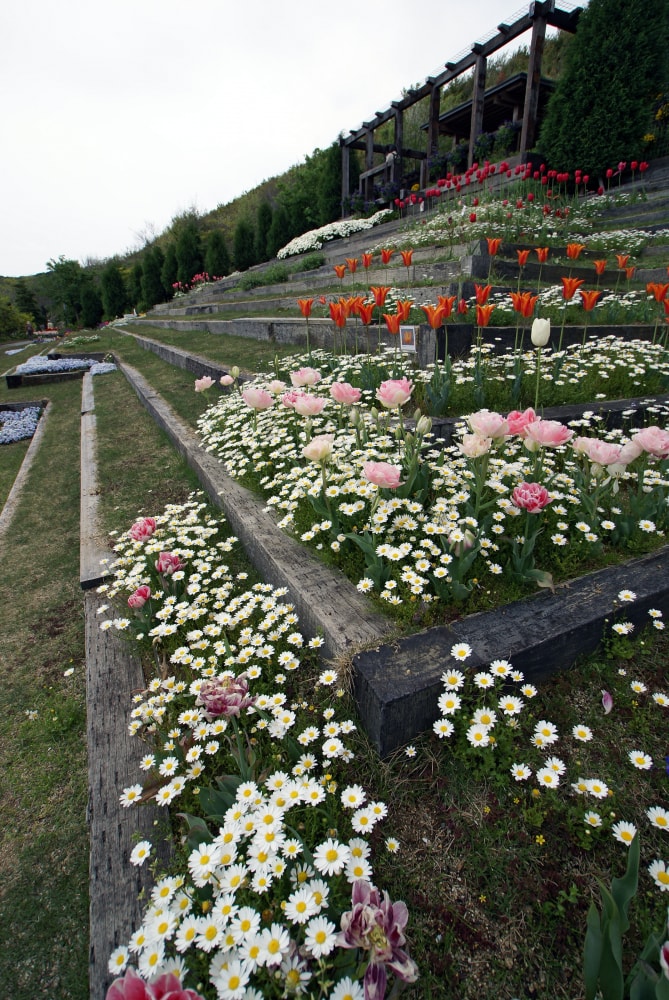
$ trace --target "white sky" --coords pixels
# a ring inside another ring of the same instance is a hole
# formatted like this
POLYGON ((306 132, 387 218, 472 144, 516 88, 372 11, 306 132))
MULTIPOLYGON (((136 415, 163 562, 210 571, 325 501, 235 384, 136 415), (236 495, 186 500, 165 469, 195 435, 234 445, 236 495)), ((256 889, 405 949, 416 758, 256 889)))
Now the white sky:
MULTIPOLYGON (((175 215, 194 206, 201 214, 227 202, 282 172, 384 109, 408 87, 443 69, 444 63, 492 33, 500 21, 525 12, 530 4, 499 0, 424 0, 411 8, 404 0, 201 0, 192 4, 181 0, 20 0, 6 4, 0 18, 0 91, 3 95, 0 166, 0 275, 17 276, 44 271, 50 258, 107 258, 139 245, 141 232, 164 230, 175 215)), ((530 44, 529 31, 520 42, 530 44)))

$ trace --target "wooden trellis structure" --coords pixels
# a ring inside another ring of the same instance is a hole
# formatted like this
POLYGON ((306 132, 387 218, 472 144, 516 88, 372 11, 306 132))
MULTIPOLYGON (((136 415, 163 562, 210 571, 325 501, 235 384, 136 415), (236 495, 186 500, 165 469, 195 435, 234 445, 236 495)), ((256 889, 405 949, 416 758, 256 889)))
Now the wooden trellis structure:
POLYGON ((428 78, 419 88, 409 90, 401 100, 393 101, 388 109, 380 112, 346 137, 339 138, 342 154, 342 205, 346 205, 350 196, 350 150, 365 150, 364 169, 360 176, 361 192, 366 201, 372 201, 375 180, 401 178, 404 172, 404 161, 411 158, 420 162, 421 187, 427 186, 429 159, 437 152, 440 129, 440 104, 442 88, 469 70, 473 68, 473 89, 469 135, 469 166, 472 162, 475 141, 483 130, 486 95, 487 59, 527 31, 531 30, 529 61, 524 99, 519 149, 521 156, 533 147, 536 139, 541 81, 541 67, 546 31, 548 25, 574 34, 582 9, 564 0, 538 0, 498 25, 496 30, 486 40, 473 43, 470 51, 455 60, 445 63, 444 71, 428 78), (429 96, 429 113, 426 128, 426 150, 406 148, 403 141, 403 116, 405 111, 429 96), (394 160, 392 164, 385 162, 388 147, 375 141, 375 130, 394 120, 394 160), (381 154, 384 162, 375 164, 375 154, 381 154))

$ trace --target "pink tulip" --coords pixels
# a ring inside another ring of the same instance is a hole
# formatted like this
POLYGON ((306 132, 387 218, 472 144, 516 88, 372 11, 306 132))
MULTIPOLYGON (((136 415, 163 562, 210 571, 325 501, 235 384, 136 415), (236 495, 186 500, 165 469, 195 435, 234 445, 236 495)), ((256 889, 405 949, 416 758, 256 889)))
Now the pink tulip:
POLYGON ((330 386, 330 394, 333 400, 343 405, 351 405, 361 399, 361 390, 353 387, 348 382, 337 382, 330 386))
POLYGON ((303 367, 290 375, 292 385, 297 388, 308 386, 312 386, 318 383, 322 377, 320 372, 310 367, 303 367))
POLYGON ((669 432, 663 430, 657 426, 649 426, 639 431, 634 435, 633 442, 649 454, 655 457, 662 459, 669 457, 669 432))
POLYGON ((200 378, 195 380, 194 387, 196 392, 203 392, 208 390, 214 384, 214 380, 208 376, 204 376, 200 378))
POLYGON ((460 451, 468 458, 476 458, 489 452, 492 445, 492 439, 489 437, 483 437, 478 434, 464 434, 462 440, 459 444, 460 451))
POLYGON ((196 703, 202 706, 205 715, 209 721, 219 717, 229 718, 235 716, 239 716, 243 710, 253 705, 256 699, 249 694, 248 678, 243 673, 235 677, 225 676, 205 680, 200 687, 196 703))
POLYGON ((531 451, 536 451, 542 447, 558 447, 568 442, 574 435, 573 431, 558 421, 537 419, 526 426, 524 437, 526 448, 531 451))
POLYGON ((571 445, 575 452, 586 455, 589 460, 597 465, 608 466, 615 464, 621 464, 621 450, 620 446, 596 438, 578 437, 572 440, 571 445))
POLYGON ((142 585, 129 597, 127 602, 129 607, 136 610, 141 609, 144 605, 151 597, 151 592, 150 587, 146 585, 142 585))
POLYGON ((321 463, 326 461, 331 457, 334 438, 334 434, 325 434, 313 437, 309 443, 303 447, 302 452, 303 456, 310 461, 321 463))
POLYGON ((326 404, 325 398, 303 393, 299 393, 294 403, 294 408, 296 412, 305 417, 310 417, 320 414, 324 408, 326 404))
POLYGON ((613 705, 613 699, 611 694, 607 691, 602 689, 602 706, 605 714, 609 714, 611 712, 613 705))
POLYGON ((294 408, 295 404, 301 393, 295 390, 290 390, 283 394, 281 398, 282 404, 288 408, 294 408))
POLYGON ((530 424, 539 419, 534 410, 530 407, 522 412, 518 411, 512 411, 508 414, 507 418, 509 429, 509 434, 513 434, 525 437, 526 428, 530 424))
POLYGON ((147 983, 130 966, 124 977, 115 980, 108 989, 105 1000, 204 1000, 195 990, 183 988, 177 976, 172 973, 165 973, 147 983))
POLYGON ((274 379, 267 386, 268 391, 273 395, 276 396, 280 395, 286 388, 286 383, 278 379, 274 379))
POLYGON ((551 501, 548 491, 541 484, 535 483, 522 482, 513 490, 512 497, 513 504, 517 507, 525 510, 532 514, 538 513, 548 505, 551 501))
POLYGON ((401 468, 384 462, 376 462, 368 461, 363 464, 363 472, 368 481, 376 485, 381 488, 396 489, 400 484, 401 468))
POLYGON ((152 536, 156 529, 156 520, 151 517, 145 517, 134 523, 130 530, 131 537, 136 541, 144 541, 152 536))
POLYGON ((234 384, 235 379, 229 374, 225 374, 219 378, 220 386, 227 387, 231 385, 234 384))
POLYGON ((178 555, 167 552, 161 552, 158 559, 155 564, 155 568, 158 574, 165 576, 170 576, 184 568, 178 555))
POLYGON ((470 415, 466 419, 472 432, 477 435, 484 438, 504 438, 509 432, 509 427, 508 420, 494 411, 482 410, 470 415))
POLYGON ((405 377, 401 379, 384 381, 377 390, 376 397, 381 404, 387 408, 397 408, 402 406, 410 399, 413 389, 413 383, 405 377))
POLYGON ((273 398, 271 394, 264 389, 257 387, 248 387, 242 391, 242 397, 247 405, 254 410, 264 410, 270 408, 273 403, 273 398))

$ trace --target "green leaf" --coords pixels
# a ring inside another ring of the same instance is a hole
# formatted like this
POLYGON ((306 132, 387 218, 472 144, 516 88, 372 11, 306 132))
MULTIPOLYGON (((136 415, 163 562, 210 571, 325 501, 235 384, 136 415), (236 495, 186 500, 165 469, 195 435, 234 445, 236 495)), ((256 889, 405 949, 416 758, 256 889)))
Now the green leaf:
POLYGON ((631 901, 636 894, 638 886, 638 881, 640 854, 640 843, 638 833, 633 839, 628 852, 628 859, 626 873, 622 878, 613 878, 611 892, 620 912, 621 922, 621 934, 626 932, 629 927, 628 910, 631 901))
POLYGON ((583 975, 585 988, 585 1000, 595 1000, 598 985, 603 943, 601 923, 599 914, 593 902, 589 909, 587 917, 587 928, 584 947, 583 975))

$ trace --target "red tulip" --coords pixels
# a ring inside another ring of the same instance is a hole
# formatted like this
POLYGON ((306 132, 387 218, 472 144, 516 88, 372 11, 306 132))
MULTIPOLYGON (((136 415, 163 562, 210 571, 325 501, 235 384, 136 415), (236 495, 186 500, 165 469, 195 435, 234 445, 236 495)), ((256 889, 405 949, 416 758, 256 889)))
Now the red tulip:
POLYGON ((374 305, 373 303, 368 304, 360 303, 357 307, 357 313, 361 320, 362 324, 366 326, 371 324, 373 315, 374 305))
POLYGON ((370 290, 374 298, 376 307, 382 308, 385 303, 386 297, 390 290, 390 286, 371 286, 370 290))
POLYGON ((482 286, 475 284, 476 303, 482 307, 486 302, 492 289, 491 285, 482 286))
POLYGON ((594 260, 594 267, 597 275, 600 276, 604 273, 607 263, 606 259, 594 260))
POLYGON ((424 311, 430 328, 437 329, 442 325, 444 317, 444 307, 440 305, 436 306, 432 305, 427 305, 419 307, 424 311))
POLYGON ((583 308, 587 311, 591 311, 599 298, 603 293, 600 291, 586 291, 581 289, 579 291, 582 301, 583 308))
POLYGON ((358 262, 357 258, 345 258, 346 266, 347 264, 348 269, 352 274, 356 272, 357 268, 358 262))
POLYGON ((409 317, 413 303, 409 300, 398 300, 396 306, 396 312, 402 322, 406 322, 409 318, 409 317))
POLYGON ((346 312, 340 303, 335 303, 331 302, 329 305, 330 317, 337 327, 342 328, 346 325, 346 312))
POLYGON ((475 212, 471 212, 469 218, 470 223, 475 223, 477 217, 475 212))
POLYGON ((627 266, 629 259, 629 254, 616 254, 616 257, 618 264, 619 269, 623 269, 627 266))
POLYGON ((491 315, 494 309, 494 305, 490 304, 491 305, 476 305, 476 322, 478 327, 487 327, 490 321, 491 315))
POLYGON ((381 254, 382 264, 387 265, 390 261, 391 258, 394 251, 393 249, 381 249, 381 254))
POLYGON ((549 251, 549 247, 542 248, 534 248, 537 255, 538 259, 541 264, 545 263, 548 257, 549 251))
POLYGON ((402 321, 401 316, 397 314, 394 315, 390 314, 383 314, 383 317, 386 323, 388 330, 391 334, 397 335, 399 332, 399 326, 402 321))
POLYGON ((468 311, 468 306, 466 300, 463 298, 461 298, 458 303, 457 311, 459 315, 466 315, 468 311))
POLYGON ((519 266, 522 267, 526 265, 529 255, 530 251, 526 249, 522 250, 518 249, 516 252, 519 266))
POLYGON ((493 238, 487 237, 488 252, 490 256, 495 256, 497 253, 502 243, 502 238, 493 238))
POLYGON ((563 297, 565 301, 570 301, 573 297, 575 293, 585 281, 585 279, 574 278, 570 277, 562 277, 563 289, 563 297))
POLYGON ((530 292, 518 293, 511 292, 510 295, 513 305, 514 310, 526 318, 532 316, 539 295, 532 295, 530 292))
POLYGON ((665 301, 669 290, 669 284, 665 284, 650 282, 646 286, 647 294, 652 295, 656 302, 665 301))
POLYGON ((444 309, 444 320, 450 316, 457 297, 455 295, 451 296, 444 296, 438 295, 437 297, 439 306, 444 309))

